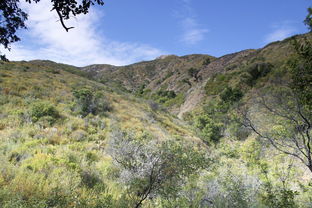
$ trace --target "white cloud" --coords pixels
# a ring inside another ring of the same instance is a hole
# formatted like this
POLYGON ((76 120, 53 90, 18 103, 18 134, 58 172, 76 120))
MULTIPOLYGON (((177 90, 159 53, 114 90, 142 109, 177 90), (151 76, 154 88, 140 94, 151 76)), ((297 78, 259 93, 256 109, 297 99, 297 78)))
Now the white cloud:
POLYGON ((195 12, 191 6, 191 0, 182 0, 182 10, 178 12, 176 16, 180 19, 183 31, 182 35, 181 36, 180 41, 188 45, 194 45, 198 43, 203 40, 204 40, 205 36, 205 34, 210 31, 209 30, 201 26, 198 22, 196 18, 195 12))
POLYGON ((78 66, 84 66, 90 64, 101 63, 119 65, 123 65, 142 60, 150 60, 164 53, 162 51, 147 45, 138 43, 134 43, 120 42, 106 38, 98 32, 97 27, 98 21, 104 16, 95 10, 93 10, 87 15, 82 15, 76 18, 72 18, 66 22, 67 26, 75 26, 67 33, 62 27, 55 12, 49 12, 50 5, 47 1, 43 1, 35 5, 22 5, 29 14, 28 28, 28 32, 26 36, 22 37, 22 41, 12 46, 11 52, 6 53, 8 58, 14 60, 46 59, 78 66))
POLYGON ((195 19, 193 18, 185 18, 183 22, 184 32, 181 39, 184 43, 192 45, 196 44, 204 39, 205 35, 209 30, 200 28, 195 19))
POLYGON ((288 23, 286 22, 287 23, 282 23, 279 25, 275 25, 273 26, 274 30, 265 37, 264 41, 266 44, 271 42, 283 40, 288 37, 296 33, 297 30, 288 23))

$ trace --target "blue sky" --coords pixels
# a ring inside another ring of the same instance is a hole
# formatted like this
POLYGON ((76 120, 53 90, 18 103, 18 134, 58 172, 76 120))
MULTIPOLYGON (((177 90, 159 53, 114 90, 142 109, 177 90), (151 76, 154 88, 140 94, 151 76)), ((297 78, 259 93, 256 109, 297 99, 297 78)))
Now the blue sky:
POLYGON ((145 60, 150 60, 164 54, 184 55, 197 53, 213 55, 218 57, 230 53, 251 48, 260 48, 270 42, 283 39, 292 35, 308 32, 303 22, 307 8, 312 5, 310 0, 189 0, 159 0, 155 1, 145 0, 106 0, 103 7, 94 7, 88 15, 70 19, 66 24, 75 28, 66 33, 62 28, 54 12, 49 12, 50 6, 48 0, 38 4, 28 5, 24 3, 22 7, 29 13, 28 30, 19 32, 22 41, 13 45, 12 51, 6 55, 14 60, 48 59, 53 61, 82 66, 93 64, 106 64, 123 65, 145 60))

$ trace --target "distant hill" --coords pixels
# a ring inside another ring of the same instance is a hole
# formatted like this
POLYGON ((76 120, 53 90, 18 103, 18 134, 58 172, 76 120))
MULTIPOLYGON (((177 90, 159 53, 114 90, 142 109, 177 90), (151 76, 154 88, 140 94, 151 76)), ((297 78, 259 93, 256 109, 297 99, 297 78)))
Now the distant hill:
POLYGON ((147 99, 152 99, 157 100, 169 107, 170 111, 177 115, 181 118, 184 113, 191 111, 203 103, 209 95, 209 90, 206 86, 208 81, 217 74, 234 75, 231 79, 226 81, 230 83, 232 79, 236 78, 246 71, 251 66, 257 64, 269 64, 273 65, 273 70, 286 63, 293 52, 293 48, 290 43, 292 38, 300 38, 304 37, 311 38, 311 33, 308 34, 296 36, 269 44, 263 48, 257 50, 253 49, 247 50, 223 56, 218 58, 207 55, 194 54, 180 57, 173 55, 165 55, 151 61, 147 61, 119 67, 108 65, 93 65, 80 68, 96 80, 106 85, 111 86, 117 89, 139 95, 147 99), (170 101, 166 100, 162 100, 156 94, 161 91, 173 91, 178 98, 174 98, 170 101), (192 69, 195 73, 189 73, 192 69))

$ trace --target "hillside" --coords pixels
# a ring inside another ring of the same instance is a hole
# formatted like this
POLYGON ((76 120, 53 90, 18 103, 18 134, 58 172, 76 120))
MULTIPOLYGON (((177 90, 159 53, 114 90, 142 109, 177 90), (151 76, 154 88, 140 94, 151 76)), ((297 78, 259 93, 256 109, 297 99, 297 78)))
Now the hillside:
POLYGON ((258 208, 311 207, 311 174, 305 160, 297 160, 310 148, 310 140, 299 141, 292 139, 297 137, 307 139, 312 129, 305 125, 311 117, 311 75, 309 65, 312 43, 303 54, 306 59, 299 59, 293 40, 312 41, 312 34, 308 33, 270 44, 261 49, 250 49, 216 58, 211 56, 194 54, 180 57, 174 55, 162 56, 157 59, 120 67, 100 64, 80 68, 45 60, 14 62, 0 62, 0 208, 59 208, 76 207, 80 208, 137 207, 169 207, 258 208), (292 90, 303 92, 293 99, 292 90), (270 138, 275 138, 280 146, 274 146, 270 138))
MULTIPOLYGON (((246 50, 228 55, 218 58, 206 55, 189 55, 180 57, 172 55, 166 56, 153 60, 120 67, 108 65, 95 65, 83 67, 82 70, 88 73, 92 77, 98 81, 112 87, 133 93, 148 99, 152 99, 164 104, 173 113, 182 118, 183 114, 191 111, 202 104, 207 99, 207 95, 205 87, 208 81, 216 74, 232 74, 238 76, 251 67, 256 64, 270 64, 277 68, 284 64, 294 51, 291 45, 291 38, 269 44, 263 48, 255 50, 246 50), (175 96, 170 102, 170 99, 162 99, 158 95, 160 91, 174 91, 175 96)), ((311 39, 311 33, 303 35, 311 39)), ((302 38, 301 35, 296 38, 302 38)))
MULTIPOLYGON (((0 67, 0 155, 2 163, 0 170, 0 204, 5 200, 17 200, 17 204, 7 201, 8 207, 27 206, 33 207, 38 197, 47 198, 51 194, 58 194, 53 192, 55 188, 61 189, 59 198, 66 195, 66 189, 70 188, 71 178, 76 177, 78 185, 89 178, 84 179, 84 177, 96 177, 90 180, 100 181, 110 167, 110 158, 105 151, 111 132, 133 132, 136 137, 147 138, 151 137, 161 141, 169 138, 185 140, 200 144, 201 140, 196 136, 188 125, 172 116, 155 103, 146 103, 134 96, 115 93, 112 89, 102 84, 84 78, 85 74, 80 71, 75 67, 46 61, 32 61, 30 62, 15 62, 7 63, 1 62, 0 67), (26 202, 18 202, 17 198, 23 198, 26 202), (61 187, 56 183, 64 183, 61 187), (102 175, 99 179, 96 175, 102 175)), ((85 181, 86 184, 77 189, 75 193, 82 196, 89 181, 85 181)), ((83 200, 92 200, 89 195, 83 200)), ((95 185, 89 185, 92 189, 95 185)))

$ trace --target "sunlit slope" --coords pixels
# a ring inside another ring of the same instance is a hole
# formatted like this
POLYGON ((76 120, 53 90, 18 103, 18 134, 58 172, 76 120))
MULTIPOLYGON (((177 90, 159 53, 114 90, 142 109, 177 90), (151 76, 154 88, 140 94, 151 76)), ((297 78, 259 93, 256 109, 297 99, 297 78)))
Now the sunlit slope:
MULTIPOLYGON (((270 72, 264 72, 268 74, 284 66, 294 53, 294 49, 292 44, 294 39, 312 38, 311 33, 295 36, 284 40, 271 43, 260 49, 251 49, 242 51, 217 58, 210 56, 197 54, 178 57, 173 55, 163 56, 157 59, 153 60, 120 67, 108 65, 94 65, 80 68, 85 72, 98 81, 106 84, 122 91, 131 93, 146 99, 151 99, 166 106, 170 111, 182 118, 183 114, 192 111, 204 104, 211 94, 224 86, 212 86, 208 84, 222 74, 228 79, 220 82, 231 82, 231 85, 239 85, 237 79, 249 79, 248 76, 258 79, 255 74, 251 74, 253 67, 268 65, 272 66, 270 72)), ((265 67, 259 69, 259 73, 265 71, 265 67)), ((247 90, 252 88, 248 85, 247 90)), ((246 87, 241 84, 239 87, 246 87)))

